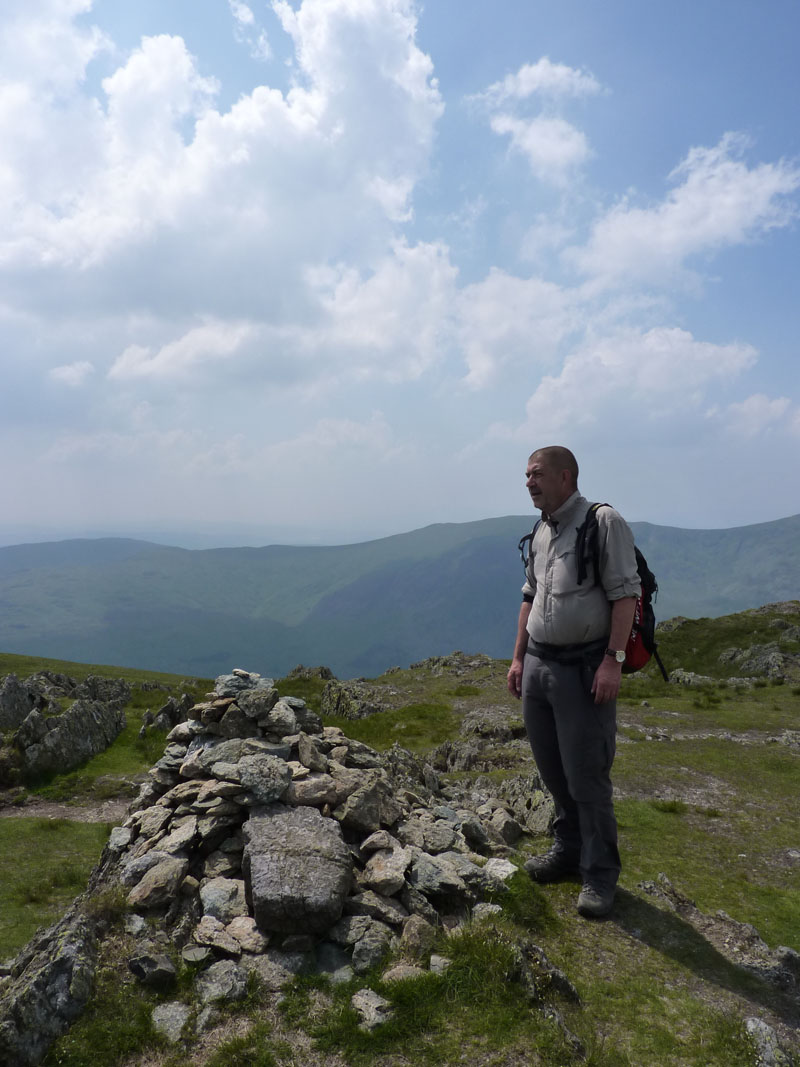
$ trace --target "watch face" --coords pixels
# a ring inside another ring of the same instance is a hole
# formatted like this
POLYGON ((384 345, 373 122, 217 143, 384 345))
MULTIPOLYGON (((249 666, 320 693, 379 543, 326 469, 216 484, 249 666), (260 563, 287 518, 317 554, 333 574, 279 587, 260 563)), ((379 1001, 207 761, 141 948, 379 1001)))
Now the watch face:
POLYGON ((624 663, 626 656, 624 650, 618 650, 615 654, 615 658, 618 663, 624 663))

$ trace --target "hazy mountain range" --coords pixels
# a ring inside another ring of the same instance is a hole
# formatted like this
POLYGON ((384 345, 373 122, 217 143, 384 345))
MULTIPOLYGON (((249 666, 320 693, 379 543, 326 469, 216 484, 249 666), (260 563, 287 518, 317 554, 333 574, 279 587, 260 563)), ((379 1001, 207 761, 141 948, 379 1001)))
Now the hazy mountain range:
MULTIPOLYGON (((510 516, 460 524, 443 524, 364 543, 333 547, 269 547, 191 550, 126 539, 76 540, 0 547, 0 651, 213 676, 235 663, 279 677, 298 663, 329 665, 339 676, 376 675, 390 666, 461 648, 500 657, 511 655, 522 577, 517 541, 532 525, 532 516, 510 516)), ((725 530, 692 530, 632 523, 637 541, 660 581, 657 618, 716 616, 775 601, 800 598, 800 516, 725 530)))

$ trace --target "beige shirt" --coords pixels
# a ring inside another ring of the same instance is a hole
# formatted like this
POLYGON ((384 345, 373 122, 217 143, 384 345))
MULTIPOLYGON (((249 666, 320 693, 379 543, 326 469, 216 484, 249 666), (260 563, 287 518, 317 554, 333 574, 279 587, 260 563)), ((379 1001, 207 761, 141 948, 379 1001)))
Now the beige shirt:
POLYGON ((533 598, 526 630, 534 641, 556 645, 580 644, 607 638, 610 631, 611 601, 640 595, 641 587, 636 565, 633 535, 627 523, 614 508, 604 507, 597 511, 600 581, 596 584, 592 565, 588 565, 588 573, 580 587, 577 582, 576 542, 578 529, 583 522, 590 503, 576 491, 560 508, 540 522, 533 539, 523 592, 524 596, 533 598))

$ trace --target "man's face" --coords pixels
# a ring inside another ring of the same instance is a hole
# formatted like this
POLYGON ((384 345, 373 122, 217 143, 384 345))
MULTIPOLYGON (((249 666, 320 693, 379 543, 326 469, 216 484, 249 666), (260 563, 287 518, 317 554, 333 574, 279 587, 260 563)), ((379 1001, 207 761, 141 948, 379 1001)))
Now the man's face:
POLYGON ((555 468, 542 460, 536 452, 530 456, 526 470, 526 485, 534 505, 549 516, 562 505, 573 492, 569 472, 555 468))

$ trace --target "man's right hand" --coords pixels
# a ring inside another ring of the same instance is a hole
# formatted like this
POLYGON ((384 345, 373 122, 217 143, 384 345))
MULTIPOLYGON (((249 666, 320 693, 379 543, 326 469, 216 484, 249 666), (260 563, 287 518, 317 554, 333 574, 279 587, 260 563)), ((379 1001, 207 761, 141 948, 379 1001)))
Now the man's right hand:
POLYGON ((507 676, 507 687, 510 693, 518 699, 521 697, 522 677, 523 671, 523 660, 513 660, 507 676))

